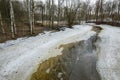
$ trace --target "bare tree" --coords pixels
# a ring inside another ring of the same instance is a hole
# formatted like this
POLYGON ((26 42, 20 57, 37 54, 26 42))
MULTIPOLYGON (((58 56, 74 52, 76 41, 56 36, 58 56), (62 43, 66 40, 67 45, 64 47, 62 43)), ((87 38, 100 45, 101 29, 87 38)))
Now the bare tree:
POLYGON ((85 18, 86 23, 89 17, 89 11, 90 7, 89 9, 90 1, 91 0, 86 0, 86 2, 85 2, 83 7, 85 14, 84 13, 85 17, 85 18))
POLYGON ((0 24, 2 32, 2 33, 6 33, 5 32, 3 25, 2 16, 0 11, 0 24))
POLYGON ((30 34, 33 34, 34 30, 34 0, 27 0, 28 6, 27 4, 28 8, 29 17, 30 29, 30 34))
POLYGON ((42 13, 41 16, 42 18, 41 17, 42 23, 43 24, 45 11, 45 7, 43 3, 41 5, 41 9, 42 13))
POLYGON ((118 13, 120 16, 120 2, 119 0, 118 9, 118 13))
POLYGON ((107 18, 110 17, 111 9, 111 2, 106 2, 105 7, 105 14, 107 18))
POLYGON ((71 28, 74 23, 75 19, 76 19, 76 15, 80 6, 80 4, 79 0, 75 0, 74 2, 71 0, 69 0, 69 3, 68 0, 66 0, 65 14, 66 16, 67 22, 69 27, 71 28))
POLYGON ((100 0, 100 15, 101 23, 103 20, 103 4, 104 0, 100 0))
POLYGON ((45 12, 45 6, 43 2, 41 1, 35 5, 35 10, 39 10, 39 20, 43 22, 40 22, 43 24, 45 12))
POLYGON ((49 15, 49 27, 51 27, 51 0, 48 0, 48 6, 47 7, 49 15))
POLYGON ((115 16, 115 17, 117 21, 120 20, 120 0, 116 0, 116 11, 117 9, 115 16))
POLYGON ((57 22, 58 20, 58 26, 60 26, 60 23, 62 11, 62 6, 64 2, 64 0, 58 0, 58 17, 57 22))
POLYGON ((100 7, 99 3, 100 5, 100 0, 97 0, 95 6, 95 15, 96 21, 97 21, 99 17, 99 11, 100 7))
POLYGON ((111 14, 112 22, 114 22, 115 13, 116 5, 114 1, 113 2, 111 8, 111 14))
POLYGON ((12 38, 15 38, 15 34, 17 34, 16 30, 16 26, 15 22, 14 13, 12 2, 12 0, 8 1, 10 2, 10 12, 11 24, 11 28, 12 38))
POLYGON ((52 24, 51 25, 53 29, 54 23, 54 0, 52 0, 51 11, 51 20, 52 24))
POLYGON ((60 16, 61 4, 60 5, 61 0, 58 0, 58 27, 60 24, 60 16))

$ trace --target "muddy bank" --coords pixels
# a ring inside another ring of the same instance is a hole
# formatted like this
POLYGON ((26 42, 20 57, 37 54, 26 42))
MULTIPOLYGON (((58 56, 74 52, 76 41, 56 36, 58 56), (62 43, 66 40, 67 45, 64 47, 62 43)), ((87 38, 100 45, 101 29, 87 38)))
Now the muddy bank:
POLYGON ((93 36, 87 40, 86 41, 82 41, 74 43, 63 45, 62 44, 59 48, 63 47, 64 48, 62 52, 63 54, 59 56, 52 58, 51 58, 48 60, 47 60, 41 64, 39 66, 38 70, 32 75, 31 80, 101 80, 99 75, 96 69, 96 65, 97 57, 95 52, 96 48, 95 44, 94 43, 96 42, 97 38, 96 34, 95 36, 93 36))

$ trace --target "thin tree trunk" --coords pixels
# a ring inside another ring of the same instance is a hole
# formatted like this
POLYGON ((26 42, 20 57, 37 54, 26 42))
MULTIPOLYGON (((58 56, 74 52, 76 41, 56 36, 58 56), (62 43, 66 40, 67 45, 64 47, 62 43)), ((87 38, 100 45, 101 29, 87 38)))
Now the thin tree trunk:
POLYGON ((101 14, 100 13, 101 23, 103 20, 103 0, 101 0, 100 5, 100 12, 101 14))
POLYGON ((34 16, 35 18, 35 11, 34 4, 34 0, 32 0, 32 22, 33 28, 32 26, 33 30, 33 34, 34 33, 35 21, 34 16))
POLYGON ((48 8, 49 12, 49 26, 51 29, 51 0, 49 0, 49 10, 48 8))
POLYGON ((52 0, 52 12, 51 17, 52 15, 52 21, 51 19, 52 23, 52 30, 54 27, 53 28, 54 24, 54 0, 52 0))
POLYGON ((0 11, 0 21, 2 33, 5 33, 4 26, 3 28, 3 23, 1 13, 0 11))
POLYGON ((34 26, 34 1, 32 0, 30 0, 28 4, 28 9, 29 17, 30 29, 30 34, 32 35, 34 31, 33 32, 34 26))
POLYGON ((42 24, 43 26, 44 14, 44 6, 42 4, 42 24))
POLYGON ((60 12, 61 8, 59 7, 61 7, 60 2, 60 0, 58 0, 58 26, 60 26, 60 12))
POLYGON ((11 23, 11 28, 12 38, 15 38, 16 30, 16 26, 14 16, 14 12, 12 2, 12 0, 10 0, 10 11, 11 23))
POLYGON ((119 0, 118 9, 118 20, 120 20, 120 17, 119 19, 120 15, 120 2, 119 0))
POLYGON ((29 0, 28 2, 28 9, 29 17, 30 29, 30 34, 32 34, 32 25, 31 12, 31 5, 29 0))

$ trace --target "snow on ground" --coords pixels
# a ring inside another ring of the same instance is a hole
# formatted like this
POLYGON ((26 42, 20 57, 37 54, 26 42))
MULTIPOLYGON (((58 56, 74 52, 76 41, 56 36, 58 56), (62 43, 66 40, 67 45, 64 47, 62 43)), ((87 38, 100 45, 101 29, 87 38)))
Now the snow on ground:
POLYGON ((98 48, 99 46, 98 53, 98 64, 97 64, 99 72, 100 72, 102 79, 103 80, 120 80, 120 28, 116 27, 114 27, 106 25, 100 25, 103 29, 101 33, 100 32, 99 36, 101 39, 98 43, 98 48))
POLYGON ((49 32, 45 33, 46 34, 41 34, 35 37, 25 38, 18 39, 14 41, 9 41, 5 43, 0 44, 0 80, 29 80, 31 75, 35 72, 38 67, 39 64, 44 61, 51 57, 55 57, 55 56, 63 54, 60 52, 64 49, 60 48, 59 50, 59 46, 63 44, 66 44, 78 41, 85 40, 86 40, 92 36, 96 34, 95 32, 91 31, 92 27, 87 25, 77 25, 72 29, 65 29, 65 31, 61 31, 53 33, 49 32))

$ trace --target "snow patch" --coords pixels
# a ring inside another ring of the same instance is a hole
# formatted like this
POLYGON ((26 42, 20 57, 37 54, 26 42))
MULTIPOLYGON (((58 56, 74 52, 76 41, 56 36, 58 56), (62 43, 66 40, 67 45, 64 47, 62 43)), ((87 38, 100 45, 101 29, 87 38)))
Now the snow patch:
POLYGON ((103 29, 99 35, 99 36, 101 39, 101 41, 97 43, 99 48, 98 51, 98 62, 97 64, 98 70, 102 78, 102 80, 120 80, 120 73, 119 75, 120 71, 120 36, 119 38, 120 34, 120 29, 119 27, 115 27, 107 25, 100 25, 103 29))

